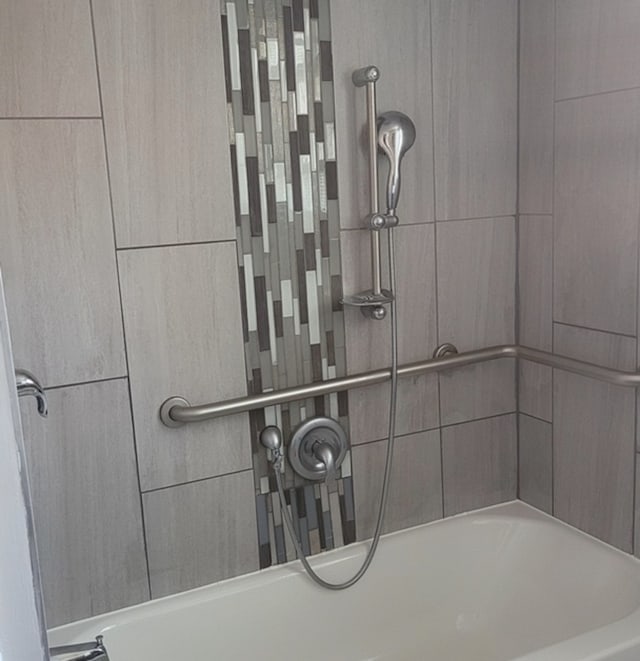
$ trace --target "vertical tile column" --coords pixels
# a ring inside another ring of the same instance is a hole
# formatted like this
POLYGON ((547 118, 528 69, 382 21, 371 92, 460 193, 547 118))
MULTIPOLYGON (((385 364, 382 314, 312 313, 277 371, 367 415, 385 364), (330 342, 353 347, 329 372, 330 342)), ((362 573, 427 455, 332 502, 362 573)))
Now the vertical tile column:
MULTIPOLYGON (((519 339, 520 343, 629 371, 637 367, 638 226, 640 213, 640 125, 638 121, 640 48, 634 36, 640 23, 640 7, 624 0, 521 0, 519 277, 520 309, 519 339)), ((520 375, 520 497, 628 552, 633 549, 635 393, 565 373, 524 363, 520 375)))
MULTIPOLYGON (((258 393, 345 375, 344 322, 341 306, 342 282, 340 259, 332 55, 328 2, 315 0, 237 0, 222 3, 222 24, 230 143, 247 378, 250 393, 258 393)), ((250 416, 261 567, 294 558, 287 545, 273 477, 265 452, 257 440, 261 429, 268 424, 278 424, 287 441, 298 423, 315 415, 330 415, 347 426, 347 396, 335 394, 255 411, 250 416)), ((306 484, 287 467, 284 477, 292 511, 306 551, 315 552, 354 540, 353 498, 348 455, 334 490, 328 493, 326 485, 306 484)))
MULTIPOLYGON (((553 350, 552 305, 553 275, 553 206, 554 140, 555 0, 520 0, 519 139, 518 254, 518 343, 546 351, 553 350)), ((552 402, 552 368, 520 360, 518 377, 519 429, 519 498, 548 512, 552 511, 552 442, 551 438, 552 402)))
POLYGON ((0 261, 5 278, 10 322, 17 366, 32 370, 44 383, 49 401, 49 418, 41 419, 31 404, 21 407, 48 625, 52 626, 140 602, 150 597, 129 397, 100 100, 92 30, 91 5, 85 0, 10 0, 0 4, 0 261))

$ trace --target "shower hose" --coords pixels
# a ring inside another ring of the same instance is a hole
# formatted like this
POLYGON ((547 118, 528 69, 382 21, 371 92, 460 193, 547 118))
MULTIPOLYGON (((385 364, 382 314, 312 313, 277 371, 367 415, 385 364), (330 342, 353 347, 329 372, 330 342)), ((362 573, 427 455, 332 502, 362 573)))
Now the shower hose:
POLYGON ((375 531, 369 548, 363 563, 357 572, 349 579, 340 583, 331 583, 320 577, 310 565, 305 555, 300 541, 294 527, 287 505, 281 475, 281 466, 284 456, 280 453, 274 457, 273 464, 279 497, 281 511, 289 534, 294 544, 297 555, 310 578, 322 587, 331 590, 342 590, 350 587, 359 581, 366 573, 374 557, 381 535, 388 494, 395 440, 395 431, 397 392, 397 364, 398 326, 396 310, 395 293, 396 289, 395 252, 393 233, 393 228, 388 229, 388 248, 391 292, 395 295, 390 303, 391 327, 391 386, 389 414, 388 440, 384 473, 375 531))

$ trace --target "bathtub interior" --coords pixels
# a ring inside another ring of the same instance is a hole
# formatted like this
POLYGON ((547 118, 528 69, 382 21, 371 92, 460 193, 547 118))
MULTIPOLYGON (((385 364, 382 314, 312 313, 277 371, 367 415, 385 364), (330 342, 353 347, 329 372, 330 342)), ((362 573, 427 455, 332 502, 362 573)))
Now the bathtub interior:
MULTIPOLYGON (((368 576, 351 589, 338 593, 321 590, 307 579, 295 562, 52 630, 52 644, 90 639, 102 631, 113 661, 126 661, 143 657, 161 661, 180 658, 225 659, 271 658, 313 661, 323 659, 410 659, 431 658, 445 660, 501 661, 516 658, 619 621, 640 609, 640 564, 636 560, 520 502, 512 502, 386 535, 368 576)), ((329 580, 342 580, 360 564, 367 546, 358 544, 314 557, 313 563, 329 580)))

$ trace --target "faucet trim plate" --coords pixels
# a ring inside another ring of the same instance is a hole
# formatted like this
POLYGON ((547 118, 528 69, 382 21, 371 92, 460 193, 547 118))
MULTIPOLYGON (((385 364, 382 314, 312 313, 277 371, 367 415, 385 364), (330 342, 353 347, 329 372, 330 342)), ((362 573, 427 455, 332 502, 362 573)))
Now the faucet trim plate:
POLYGON ((305 421, 297 427, 293 434, 289 449, 289 460, 295 472, 304 478, 315 481, 335 479, 337 471, 344 460, 348 447, 348 442, 346 433, 340 424, 334 419, 322 416, 318 416, 305 421))

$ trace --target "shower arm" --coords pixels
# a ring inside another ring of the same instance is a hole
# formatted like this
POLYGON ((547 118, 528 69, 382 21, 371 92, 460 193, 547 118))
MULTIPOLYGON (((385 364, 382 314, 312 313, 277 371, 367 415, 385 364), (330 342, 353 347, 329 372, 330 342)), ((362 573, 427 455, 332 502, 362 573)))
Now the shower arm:
MULTIPOLYGON (((160 407, 160 419, 167 427, 179 427, 186 423, 196 422, 249 411, 279 404, 386 382, 391 378, 391 369, 385 368, 353 375, 295 387, 195 406, 191 406, 187 400, 181 397, 170 397, 160 407)), ((640 373, 615 369, 519 345, 501 345, 459 353, 454 346, 446 344, 435 350, 433 358, 399 366, 398 377, 413 377, 504 358, 522 359, 599 380, 616 386, 640 387, 640 373)))

